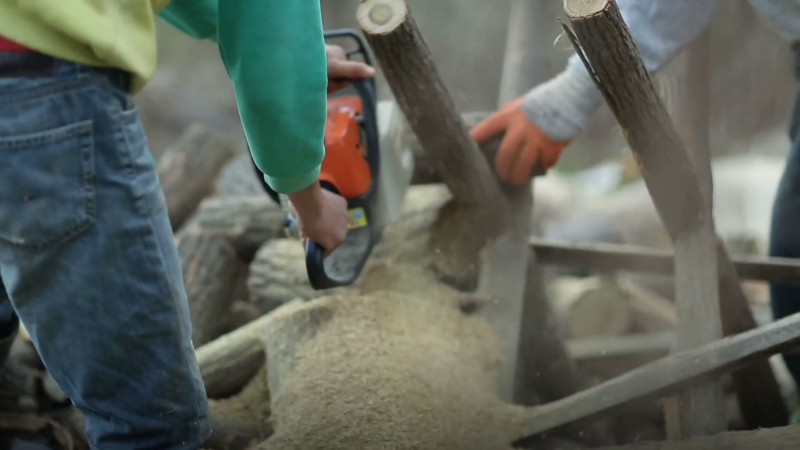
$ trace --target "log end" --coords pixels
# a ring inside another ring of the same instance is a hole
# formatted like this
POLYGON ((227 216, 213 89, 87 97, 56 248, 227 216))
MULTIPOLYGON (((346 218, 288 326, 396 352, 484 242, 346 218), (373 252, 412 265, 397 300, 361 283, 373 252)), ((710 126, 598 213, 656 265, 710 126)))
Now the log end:
POLYGON ((356 13, 358 23, 361 28, 366 34, 375 35, 389 34, 405 22, 408 13, 408 9, 405 0, 363 0, 356 13))
POLYGON ((608 7, 611 0, 564 0, 564 9, 567 15, 572 19, 578 19, 590 17, 603 12, 608 7))

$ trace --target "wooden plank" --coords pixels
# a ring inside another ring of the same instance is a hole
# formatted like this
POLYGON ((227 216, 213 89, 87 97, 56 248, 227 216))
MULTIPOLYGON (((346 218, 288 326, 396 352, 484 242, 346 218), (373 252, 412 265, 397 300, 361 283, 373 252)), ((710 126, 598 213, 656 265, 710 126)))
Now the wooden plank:
MULTIPOLYGON (((575 32, 563 27, 618 122, 634 155, 661 220, 675 243, 684 233, 696 231, 711 219, 703 195, 704 188, 698 178, 692 155, 684 145, 655 89, 649 73, 642 62, 637 49, 614 1, 610 0, 564 0, 564 7, 575 32)), ((745 420, 750 428, 786 425, 788 416, 777 382, 767 361, 761 361, 732 375, 745 420)), ((718 243, 719 286, 720 298, 726 302, 720 305, 724 333, 728 335, 754 328, 756 323, 726 249, 718 243)))
MULTIPOLYGON (((520 323, 520 327, 504 328, 510 333, 519 333, 519 339, 513 397, 514 404, 529 405, 556 400, 572 394, 590 386, 588 378, 580 373, 569 356, 557 327, 557 321, 551 308, 541 268, 536 261, 535 255, 527 247, 520 255, 519 241, 508 240, 506 251, 513 255, 518 255, 516 262, 501 254, 496 255, 499 261, 504 261, 512 272, 527 268, 527 273, 522 275, 526 279, 520 321, 514 320, 514 324, 520 323)), ((559 10, 559 3, 547 0, 511 0, 503 68, 498 97, 498 106, 525 94, 530 89, 554 75, 555 68, 548 65, 547 54, 552 48, 551 36, 559 10)), ((530 233, 530 219, 534 201, 531 185, 526 185, 512 190, 511 209, 517 219, 517 230, 526 233, 523 243, 530 233)), ((498 267, 497 280, 504 285, 503 268, 498 267)), ((489 163, 493 166, 495 153, 485 154, 489 163)), ((585 438, 593 430, 581 429, 579 433, 585 438)), ((481 150, 490 149, 484 145, 481 150)))
MULTIPOLYGON (((597 243, 590 244, 555 240, 548 240, 534 237, 528 240, 541 264, 577 267, 599 270, 614 270, 669 275, 674 274, 674 253, 669 250, 632 245, 597 243)), ((781 283, 800 283, 800 259, 744 255, 736 255, 731 260, 740 279, 754 280, 781 283)))
POLYGON ((525 421, 526 437, 536 435, 578 422, 582 422, 612 413, 633 402, 651 400, 675 394, 694 386, 757 361, 764 361, 772 355, 800 346, 800 314, 796 314, 763 327, 693 349, 679 352, 643 366, 592 388, 566 398, 538 407, 531 408, 525 421))
POLYGON ((713 436, 701 437, 683 441, 639 443, 634 445, 601 447, 596 450, 789 450, 800 448, 800 426, 787 426, 768 429, 762 429, 754 431, 736 432, 728 432, 713 436))

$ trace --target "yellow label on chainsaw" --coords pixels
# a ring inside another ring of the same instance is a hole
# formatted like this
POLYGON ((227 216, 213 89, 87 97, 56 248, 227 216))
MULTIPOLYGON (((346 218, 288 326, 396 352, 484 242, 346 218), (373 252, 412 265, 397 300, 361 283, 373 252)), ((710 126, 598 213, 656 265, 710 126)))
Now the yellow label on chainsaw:
POLYGON ((352 229, 361 228, 367 226, 368 222, 363 208, 359 207, 348 210, 350 218, 348 225, 348 229, 352 229))

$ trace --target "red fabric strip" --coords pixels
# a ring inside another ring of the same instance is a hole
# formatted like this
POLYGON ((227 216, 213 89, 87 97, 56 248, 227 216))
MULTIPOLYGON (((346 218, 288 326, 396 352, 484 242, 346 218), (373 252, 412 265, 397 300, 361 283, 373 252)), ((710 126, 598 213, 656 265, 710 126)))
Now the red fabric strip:
POLYGON ((0 51, 11 51, 24 52, 33 51, 26 47, 21 45, 2 36, 0 36, 0 51))

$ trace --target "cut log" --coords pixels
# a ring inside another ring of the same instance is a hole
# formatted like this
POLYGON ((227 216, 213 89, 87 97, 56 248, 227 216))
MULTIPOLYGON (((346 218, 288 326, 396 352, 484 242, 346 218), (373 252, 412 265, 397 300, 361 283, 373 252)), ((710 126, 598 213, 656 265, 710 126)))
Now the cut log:
POLYGON ((77 408, 70 405, 69 407, 56 409, 48 412, 44 414, 47 418, 56 422, 69 432, 73 439, 74 450, 89 450, 88 440, 86 434, 86 427, 85 418, 82 412, 77 408))
POLYGON ((194 212, 202 200, 213 193, 217 176, 225 163, 236 155, 236 147, 230 142, 220 139, 200 125, 192 125, 175 145, 167 149, 161 157, 158 164, 158 176, 164 193, 173 230, 178 230, 194 212))
POLYGON ((684 441, 641 443, 632 445, 601 447, 596 450, 726 450, 752 450, 756 449, 787 450, 798 448, 800 444, 800 426, 790 426, 768 429, 762 429, 755 431, 729 432, 709 437, 700 437, 684 441))
POLYGON ((565 277, 557 280, 551 284, 551 295, 554 307, 564 324, 565 331, 570 339, 579 339, 593 337, 622 335, 632 330, 634 318, 625 298, 625 294, 612 280, 600 277, 578 279, 565 277))
POLYGON ((634 318, 633 323, 634 331, 641 332, 658 332, 677 329, 678 325, 678 320, 674 304, 667 299, 638 285, 623 277, 617 277, 616 283, 625 294, 628 306, 631 310, 634 318))
POLYGON ((571 339, 579 339, 597 336, 616 336, 631 332, 655 332, 675 329, 678 322, 674 306, 671 302, 628 281, 607 277, 595 277, 583 278, 561 277, 551 284, 554 305, 565 325, 565 329, 571 339))
POLYGON ((196 227, 189 227, 178 235, 177 244, 192 324, 192 341, 197 348, 221 335, 224 329, 223 317, 227 314, 235 299, 235 292, 241 289, 237 284, 243 282, 247 267, 230 243, 222 237, 207 233, 196 227))
POLYGON ((611 413, 625 405, 635 401, 646 401, 676 394, 687 388, 709 380, 780 352, 797 348, 800 344, 800 313, 760 328, 742 333, 695 349, 678 352, 601 384, 593 388, 549 404, 531 409, 525 423, 526 431, 525 436, 537 435, 566 425, 611 413))
POLYGON ((222 400, 209 400, 209 412, 210 424, 213 431, 211 437, 203 443, 203 448, 213 450, 242 450, 250 448, 255 444, 262 442, 272 434, 272 427, 269 421, 270 411, 270 398, 267 382, 266 366, 262 366, 238 395, 222 400))
MULTIPOLYGON (((683 145, 654 87, 649 74, 643 64, 615 2, 608 0, 564 0, 564 6, 574 30, 574 34, 564 27, 619 124, 635 156, 648 189, 661 219, 676 245, 683 243, 686 236, 696 236, 712 222, 711 212, 703 194, 703 187, 698 179, 692 156, 683 145)), ((787 422, 788 417, 775 377, 766 361, 761 361, 733 376, 742 405, 750 426, 778 426, 787 422), (759 386, 759 394, 754 393, 753 386, 759 386)), ((748 305, 734 268, 723 245, 718 243, 719 299, 725 299, 725 305, 720 305, 723 333, 727 335, 754 328, 756 324, 748 305)), ((692 240, 695 244, 686 244, 688 250, 695 248, 701 242, 692 240)), ((686 273, 690 280, 693 274, 686 273)))
POLYGON ((209 343, 197 349, 196 354, 207 394, 211 398, 223 398, 238 392, 255 374, 264 363, 264 333, 266 325, 271 319, 269 314, 263 316, 238 329, 220 337, 209 343))
POLYGON ((232 305, 227 315, 224 319, 224 332, 228 333, 236 330, 259 318, 262 314, 259 308, 255 305, 247 301, 237 300, 232 305))
POLYGON ((284 212, 266 194, 237 197, 219 197, 206 199, 200 205, 197 215, 197 223, 203 231, 224 237, 233 245, 243 261, 250 263, 253 259, 257 250, 267 241, 286 236, 284 230, 284 212))
POLYGON ((19 359, 8 359, 2 367, 0 371, 0 411, 17 412, 35 412, 39 410, 42 405, 39 390, 43 376, 41 372, 24 364, 19 359))
POLYGON ((342 290, 347 288, 339 288, 317 291, 312 288, 308 279, 304 249, 300 241, 295 239, 276 239, 269 242, 260 249, 250 267, 250 273, 247 283, 251 303, 255 305, 262 314, 270 312, 276 308, 292 300, 297 299, 307 300, 342 290))
POLYGON ((247 152, 243 152, 231 160, 222 169, 218 178, 218 186, 215 192, 215 197, 242 197, 263 196, 269 198, 268 194, 266 194, 253 166, 252 156, 247 152))
POLYGON ((456 199, 461 202, 485 206, 489 214, 503 217, 504 205, 502 193, 494 176, 475 143, 471 138, 436 68, 429 50, 404 0, 364 0, 357 10, 357 20, 407 121, 417 136, 424 150, 456 199))

